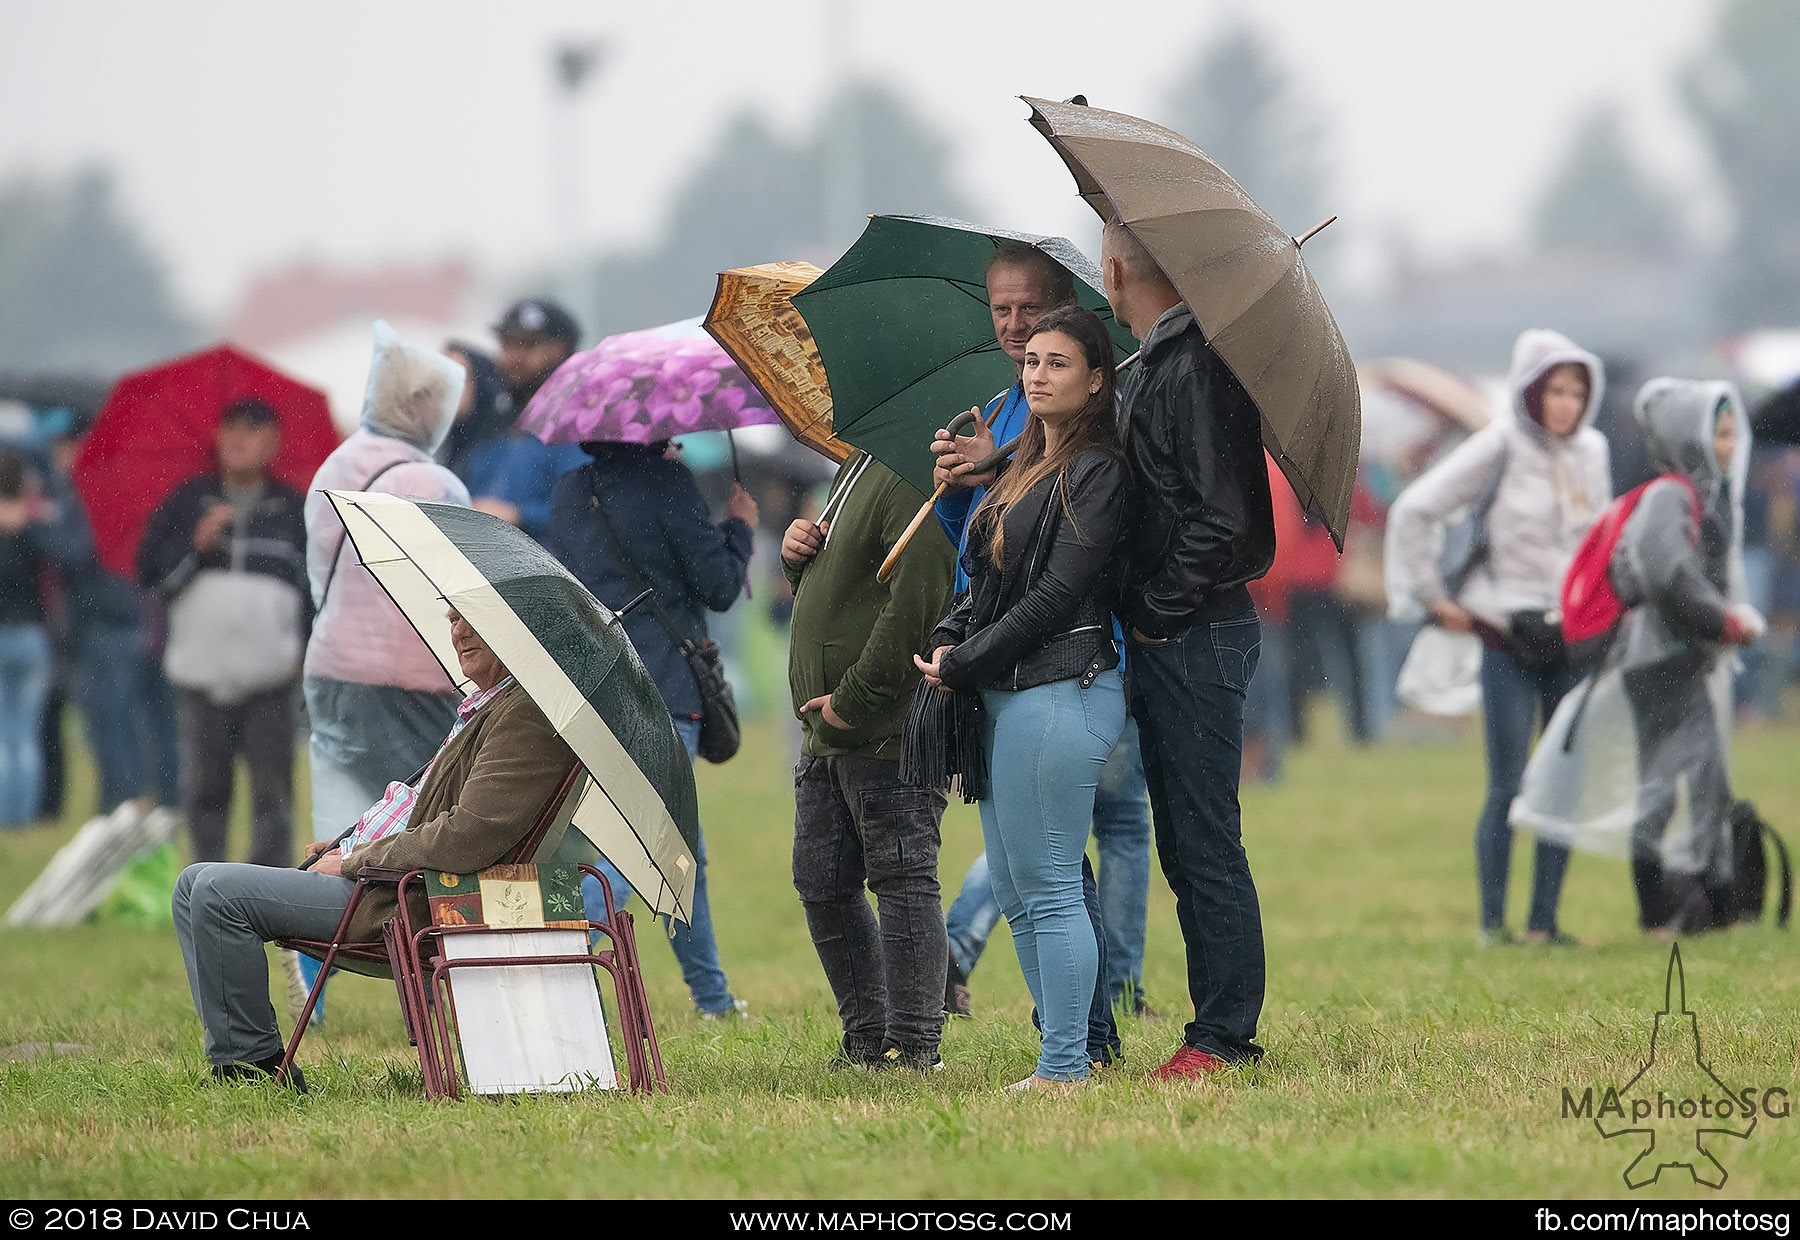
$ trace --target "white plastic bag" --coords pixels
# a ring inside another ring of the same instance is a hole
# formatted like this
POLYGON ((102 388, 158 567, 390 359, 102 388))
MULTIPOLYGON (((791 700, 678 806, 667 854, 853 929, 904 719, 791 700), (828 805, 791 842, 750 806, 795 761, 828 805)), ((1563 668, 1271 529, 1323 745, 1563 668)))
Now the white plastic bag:
POLYGON ((301 596, 293 584, 268 574, 204 568, 170 602, 164 670, 172 685, 203 692, 216 704, 230 707, 255 694, 298 680, 305 641, 301 628, 301 596))
POLYGON ((1474 634, 1455 632, 1436 625, 1427 625, 1415 636, 1398 675, 1395 692, 1404 704, 1429 714, 1451 716, 1471 714, 1479 708, 1481 699, 1479 679, 1482 643, 1474 634))

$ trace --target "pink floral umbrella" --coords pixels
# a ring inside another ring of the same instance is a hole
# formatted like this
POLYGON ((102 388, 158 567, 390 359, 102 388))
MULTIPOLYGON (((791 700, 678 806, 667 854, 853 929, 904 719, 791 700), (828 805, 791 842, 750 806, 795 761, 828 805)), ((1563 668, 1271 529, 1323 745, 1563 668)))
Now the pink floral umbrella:
POLYGON ((601 441, 645 444, 699 431, 719 431, 780 421, 754 386, 703 327, 699 318, 611 336, 565 360, 528 402, 518 424, 547 443, 601 441))

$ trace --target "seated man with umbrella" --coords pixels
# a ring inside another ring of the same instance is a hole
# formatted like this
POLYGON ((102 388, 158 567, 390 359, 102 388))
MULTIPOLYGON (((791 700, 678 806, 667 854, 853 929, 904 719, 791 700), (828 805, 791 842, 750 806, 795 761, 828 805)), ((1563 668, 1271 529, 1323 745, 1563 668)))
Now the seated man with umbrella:
MULTIPOLYGON (((220 862, 191 865, 179 876, 172 899, 175 923, 213 1074, 223 1080, 275 1074, 284 1049, 269 995, 264 943, 287 937, 329 939, 337 928, 363 866, 468 873, 493 864, 531 828, 539 807, 554 793, 576 760, 574 752, 478 633, 453 609, 447 616, 460 669, 476 689, 457 709, 457 723, 417 783, 396 782, 341 841, 310 846, 311 869, 220 862)), ((352 937, 370 939, 397 908, 393 892, 376 891, 359 908, 352 937)), ((304 1078, 296 1067, 289 1074, 296 1089, 305 1092, 304 1078)))
MULTIPOLYGON (((375 493, 331 491, 329 495, 362 561, 420 634, 464 699, 447 740, 423 773, 404 776, 333 845, 315 845, 308 870, 221 863, 190 867, 178 882, 173 903, 177 930, 215 1074, 224 1079, 279 1072, 283 1050, 268 993, 263 943, 279 939, 330 940, 342 918, 357 877, 365 868, 475 872, 495 863, 523 840, 577 761, 588 775, 555 855, 565 860, 593 861, 603 852, 656 912, 691 918, 699 821, 692 770, 654 686, 618 623, 569 573, 515 526, 466 508, 375 493)), ((348 940, 366 940, 397 908, 393 892, 378 887, 366 893, 347 926, 348 940)), ((283 1074, 303 1089, 297 1070, 283 1074)))

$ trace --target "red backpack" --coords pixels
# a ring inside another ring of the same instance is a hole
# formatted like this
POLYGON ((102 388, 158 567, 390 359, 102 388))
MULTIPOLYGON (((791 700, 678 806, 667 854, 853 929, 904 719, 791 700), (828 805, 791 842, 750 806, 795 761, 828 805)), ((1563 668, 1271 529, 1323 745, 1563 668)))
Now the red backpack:
POLYGON ((1665 479, 1674 479, 1688 490, 1696 532, 1701 518, 1701 502, 1694 484, 1680 473, 1666 473, 1635 488, 1611 502, 1584 537, 1565 574, 1560 599, 1562 629, 1565 643, 1572 645, 1609 634, 1627 609, 1614 587, 1610 569, 1616 543, 1649 486, 1665 479))

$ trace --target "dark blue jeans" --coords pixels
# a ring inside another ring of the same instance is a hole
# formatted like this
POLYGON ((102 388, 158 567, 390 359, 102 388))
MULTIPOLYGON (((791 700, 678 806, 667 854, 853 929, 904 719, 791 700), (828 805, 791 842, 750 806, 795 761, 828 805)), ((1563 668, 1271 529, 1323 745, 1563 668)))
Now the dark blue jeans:
POLYGON ((75 664, 76 695, 99 776, 100 790, 98 813, 109 813, 125 800, 152 794, 159 804, 172 807, 181 805, 180 760, 177 745, 175 691, 164 676, 158 656, 148 649, 139 627, 94 623, 85 628, 78 640, 75 664))
MULTIPOLYGON (((695 854, 697 869, 690 920, 685 924, 675 920, 669 940, 698 1013, 730 1016, 735 1010, 737 1002, 720 963, 710 910, 704 837, 703 830, 695 854)), ((596 867, 605 877, 614 894, 616 907, 623 907, 634 892, 610 862, 602 858, 596 867)), ((677 717, 673 725, 692 758, 697 754, 700 724, 696 721, 677 717)), ((584 899, 591 910, 604 910, 604 899, 597 880, 589 876, 583 879, 584 899)), ((665 914, 661 923, 667 928, 672 920, 665 914)))
POLYGON ((1245 693, 1259 661, 1260 627, 1253 609, 1216 622, 1198 624, 1168 641, 1149 643, 1133 638, 1127 663, 1131 714, 1138 720, 1158 856, 1173 893, 1186 952, 1189 991, 1195 1015, 1183 1034, 1185 1043, 1231 1062, 1255 1060, 1263 1052, 1253 1039, 1265 992, 1265 956, 1259 901, 1242 841, 1239 791, 1245 693))
MULTIPOLYGON (((1529 758, 1533 735, 1579 678, 1567 664, 1536 672, 1505 651, 1483 648, 1480 676, 1488 782, 1487 796, 1477 825, 1475 841, 1481 926, 1485 931, 1503 928, 1513 834, 1507 819, 1529 758)), ((1556 916, 1569 856, 1567 847, 1539 839, 1535 851, 1533 884, 1526 926, 1529 931, 1549 933, 1557 931, 1556 916)))

